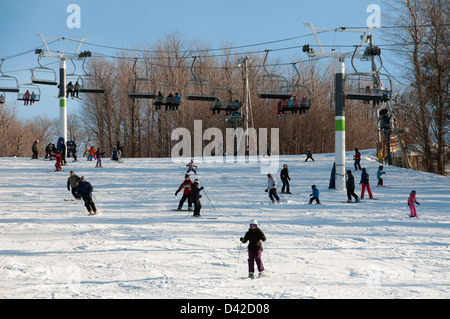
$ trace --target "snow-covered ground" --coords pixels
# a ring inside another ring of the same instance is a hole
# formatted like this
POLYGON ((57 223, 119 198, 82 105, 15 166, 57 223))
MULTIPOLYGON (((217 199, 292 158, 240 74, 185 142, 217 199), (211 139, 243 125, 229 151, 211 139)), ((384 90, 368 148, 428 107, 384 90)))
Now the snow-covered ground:
MULTIPOLYGON (((85 158, 64 167, 64 172, 52 172, 54 162, 24 158, 0 158, 0 298, 257 298, 450 298, 450 178, 421 172, 385 166, 385 188, 376 187, 376 171, 378 167, 373 150, 362 151, 362 166, 368 169, 375 200, 366 200, 359 204, 345 204, 346 193, 328 189, 334 154, 315 154, 315 162, 304 162, 305 155, 281 157, 280 164, 289 163, 292 193, 301 193, 283 197, 288 201, 278 205, 269 205, 266 192, 267 178, 261 171, 259 163, 198 163, 198 177, 215 209, 203 192, 201 215, 218 219, 192 218, 187 211, 174 211, 181 196, 175 197, 175 191, 183 180, 183 165, 167 159, 126 159, 122 164, 103 159, 103 169, 94 168, 96 162, 87 162, 85 158), (252 218, 256 218, 267 237, 262 257, 268 276, 257 280, 241 279, 247 275, 247 253, 244 245, 240 246, 239 238, 244 235, 252 218), (95 188, 95 201, 101 213, 90 217, 81 201, 63 201, 69 197, 66 184, 70 169, 85 177, 95 188), (419 219, 410 219, 406 201, 412 188, 417 191, 419 219), (317 185, 323 205, 307 205, 312 184, 317 185)), ((347 155, 347 165, 353 169, 352 152, 347 155)), ((354 172, 357 185, 361 172, 354 172)), ((278 172, 276 178, 281 187, 278 172)))

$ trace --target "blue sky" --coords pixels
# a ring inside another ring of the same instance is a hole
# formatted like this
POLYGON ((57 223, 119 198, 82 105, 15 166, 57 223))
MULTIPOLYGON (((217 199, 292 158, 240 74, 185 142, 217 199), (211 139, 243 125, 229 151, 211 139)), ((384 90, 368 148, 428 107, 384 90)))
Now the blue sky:
MULTIPOLYGON (((206 42, 213 48, 219 48, 226 41, 237 46, 271 41, 310 34, 310 29, 302 25, 305 22, 311 22, 317 27, 335 28, 343 26, 352 27, 365 27, 367 19, 371 13, 365 12, 369 4, 378 4, 381 8, 381 22, 383 26, 383 4, 377 0, 345 0, 341 1, 323 0, 310 1, 296 0, 260 0, 256 1, 218 0, 119 0, 102 1, 98 0, 18 0, 10 1, 0 0, 0 37, 1 41, 0 58, 33 49, 43 44, 37 34, 42 33, 45 37, 78 39, 89 36, 87 42, 116 47, 135 48, 141 43, 153 43, 171 32, 178 32, 187 40, 200 40, 206 42), (77 4, 80 8, 81 28, 69 28, 66 22, 71 13, 66 10, 70 4, 77 4)), ((58 102, 55 97, 57 93, 54 88, 42 87, 42 100, 32 108, 18 105, 19 115, 26 118, 40 114, 45 114, 52 118, 59 118, 58 102)), ((6 60, 2 68, 3 72, 17 77, 20 83, 30 82, 31 73, 28 69, 37 66, 36 55, 31 52, 24 55, 6 60)), ((349 40, 344 35, 331 33, 320 37, 323 44, 356 44, 357 41, 349 40)), ((301 45, 308 43, 315 44, 313 37, 309 37, 258 48, 262 50, 301 45)), ((308 56, 300 51, 286 50, 281 58, 288 62, 295 56, 308 56)), ((51 48, 72 52, 73 45, 66 42, 55 43, 51 48)), ((84 44, 81 49, 113 54, 115 50, 102 49, 84 44)), ((382 44, 380 31, 374 29, 375 43, 382 44)), ((76 111, 76 102, 69 102, 68 113, 76 111)), ((45 63, 56 62, 56 59, 47 59, 45 63)), ((58 64, 51 65, 57 70, 58 64)), ((7 97, 12 98, 13 94, 9 93, 7 97)))

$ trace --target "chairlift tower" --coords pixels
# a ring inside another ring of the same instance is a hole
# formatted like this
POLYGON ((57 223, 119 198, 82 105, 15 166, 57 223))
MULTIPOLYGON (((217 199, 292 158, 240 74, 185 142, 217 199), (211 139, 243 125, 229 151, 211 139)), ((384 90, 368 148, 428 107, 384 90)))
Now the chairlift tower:
POLYGON ((335 63, 335 165, 336 169, 335 184, 335 189, 338 191, 346 191, 345 177, 346 173, 345 160, 345 102, 344 87, 345 65, 345 59, 354 57, 359 58, 364 58, 364 55, 360 53, 363 46, 367 41, 370 31, 374 28, 370 27, 366 29, 347 29, 342 27, 337 29, 325 28, 315 28, 312 23, 303 23, 304 26, 308 26, 310 28, 319 48, 319 52, 314 52, 308 45, 303 48, 303 51, 307 53, 309 57, 329 57, 334 59, 335 63), (348 32, 364 33, 361 37, 361 42, 355 51, 350 53, 332 52, 325 52, 317 34, 316 30, 323 31, 348 32))
POLYGON ((67 111, 66 88, 66 59, 77 59, 84 58, 90 56, 90 52, 85 52, 78 54, 83 41, 89 38, 84 37, 80 40, 76 40, 63 38, 46 38, 41 34, 36 35, 39 36, 43 42, 46 51, 38 49, 34 52, 40 56, 38 57, 47 57, 58 58, 59 62, 59 92, 58 96, 59 100, 59 106, 60 114, 58 130, 59 138, 63 138, 65 144, 67 142, 67 111), (60 52, 52 53, 47 45, 46 40, 62 40, 75 42, 79 43, 77 48, 74 54, 65 54, 60 52))

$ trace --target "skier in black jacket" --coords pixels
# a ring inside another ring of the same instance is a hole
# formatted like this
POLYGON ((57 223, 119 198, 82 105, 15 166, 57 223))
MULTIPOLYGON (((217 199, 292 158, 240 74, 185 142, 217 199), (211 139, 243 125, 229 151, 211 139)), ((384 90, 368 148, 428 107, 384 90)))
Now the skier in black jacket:
POLYGON ((346 184, 348 200, 347 202, 350 203, 352 202, 352 195, 355 199, 355 202, 359 202, 359 198, 358 197, 355 193, 354 191, 355 189, 355 184, 354 177, 351 170, 347 170, 347 179, 346 184))
POLYGON ((291 194, 290 190, 290 186, 289 182, 291 179, 289 176, 289 174, 288 165, 284 163, 283 168, 280 173, 280 177, 283 184, 282 188, 281 193, 291 194), (286 193, 285 191, 286 189, 286 193))
POLYGON ((254 278, 254 263, 256 262, 259 273, 259 276, 262 276, 264 271, 264 267, 261 259, 261 255, 263 250, 263 247, 261 241, 266 241, 265 235, 262 231, 258 226, 257 221, 254 219, 250 221, 250 227, 245 236, 240 238, 240 241, 245 244, 248 240, 249 243, 248 248, 248 256, 249 278, 254 278))
POLYGON ((200 191, 204 189, 204 187, 199 187, 199 180, 195 179, 193 184, 191 186, 191 190, 190 197, 191 201, 194 205, 194 211, 193 216, 196 217, 201 217, 200 212, 202 205, 201 207, 200 199, 203 195, 200 195, 200 191))

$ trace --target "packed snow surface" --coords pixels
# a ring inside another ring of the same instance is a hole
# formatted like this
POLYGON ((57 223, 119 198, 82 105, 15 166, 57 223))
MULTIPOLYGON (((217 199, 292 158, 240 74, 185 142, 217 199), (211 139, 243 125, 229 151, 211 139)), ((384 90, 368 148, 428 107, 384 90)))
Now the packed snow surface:
MULTIPOLYGON (((243 161, 232 163, 195 160, 199 175, 192 175, 205 187, 202 199, 202 218, 193 218, 189 211, 174 211, 182 194, 175 197, 175 192, 184 178, 184 168, 190 159, 181 164, 170 159, 125 159, 122 164, 103 159, 103 168, 95 168, 95 162, 69 160, 63 172, 54 172, 54 161, 19 158, 0 158, 0 298, 317 298, 450 298, 450 178, 385 165, 384 188, 377 187, 376 172, 379 166, 373 150, 362 151, 362 167, 367 167, 375 200, 366 199, 358 204, 340 203, 347 200, 346 193, 328 189, 334 154, 314 154, 315 162, 304 162, 306 156, 281 156, 274 176, 281 190, 279 173, 283 164, 289 164, 292 195, 281 195, 282 204, 269 205, 266 176, 260 169, 268 163, 243 161), (267 238, 262 256, 267 276, 259 279, 242 279, 248 274, 246 245, 241 245, 239 239, 247 231, 250 219, 256 219, 267 238), (95 187, 94 200, 101 214, 89 217, 82 201, 64 201, 72 197, 65 186, 71 169, 95 187), (407 199, 412 189, 417 190, 418 218, 409 218, 407 199), (323 205, 308 205, 312 184, 317 185, 323 205)), ((360 170, 355 174, 356 192, 360 195, 360 170)), ((353 169, 352 152, 347 152, 347 167, 353 169)))

